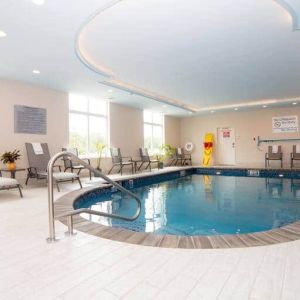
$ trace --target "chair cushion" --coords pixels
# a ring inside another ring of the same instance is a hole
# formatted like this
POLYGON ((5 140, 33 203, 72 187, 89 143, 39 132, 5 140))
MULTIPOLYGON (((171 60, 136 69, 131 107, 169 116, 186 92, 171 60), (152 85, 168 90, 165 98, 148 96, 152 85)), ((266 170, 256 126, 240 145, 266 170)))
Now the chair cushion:
POLYGON ((76 179, 79 177, 77 174, 69 172, 56 172, 52 174, 54 175, 53 176, 55 180, 60 181, 76 179))
POLYGON ((0 177, 0 188, 8 187, 17 186, 19 185, 18 181, 16 179, 4 177, 0 177))

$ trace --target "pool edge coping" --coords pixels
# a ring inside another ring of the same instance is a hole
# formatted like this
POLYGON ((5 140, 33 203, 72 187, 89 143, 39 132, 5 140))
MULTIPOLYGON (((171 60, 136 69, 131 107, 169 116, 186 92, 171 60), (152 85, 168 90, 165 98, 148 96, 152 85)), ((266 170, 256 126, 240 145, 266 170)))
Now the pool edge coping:
MULTIPOLYGON (((153 233, 137 232, 122 228, 105 226, 88 220, 79 215, 73 216, 74 222, 74 229, 92 235, 120 242, 124 242, 137 245, 168 248, 191 249, 218 249, 241 248, 264 246, 290 242, 300 239, 300 220, 296 222, 277 228, 266 231, 244 234, 232 235, 234 234, 222 235, 200 236, 159 235, 153 233)), ((107 184, 96 183, 93 186, 70 192, 56 200, 54 204, 55 210, 55 215, 60 215, 74 210, 73 203, 81 196, 96 189, 108 187, 107 184)), ((154 173, 140 174, 134 176, 130 175, 114 179, 116 181, 126 180, 162 174, 153 172, 154 173)), ((200 168, 192 166, 193 167, 186 167, 168 171, 162 173, 166 173, 189 169, 200 168)), ((57 219, 65 225, 67 225, 67 219, 65 217, 57 219)), ((279 171, 281 169, 275 169, 279 171)))

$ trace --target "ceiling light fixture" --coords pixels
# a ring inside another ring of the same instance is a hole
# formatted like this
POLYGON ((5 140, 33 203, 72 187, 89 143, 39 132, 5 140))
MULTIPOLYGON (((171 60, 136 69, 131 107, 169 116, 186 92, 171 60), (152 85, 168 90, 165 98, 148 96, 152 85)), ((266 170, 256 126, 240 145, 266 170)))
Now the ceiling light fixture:
POLYGON ((45 0, 32 0, 33 3, 37 5, 43 5, 45 2, 45 0))
POLYGON ((239 108, 234 108, 235 111, 239 110, 237 109, 239 108))
POLYGON ((262 108, 267 108, 267 105, 263 105, 262 108))
POLYGON ((294 105, 295 105, 299 104, 296 102, 291 103, 294 105))
POLYGON ((106 92, 111 93, 114 91, 110 89, 106 92))
POLYGON ((216 111, 212 110, 211 109, 210 113, 214 113, 216 111))
POLYGON ((0 30, 0 38, 6 37, 7 35, 5 32, 0 30))
POLYGON ((35 68, 32 72, 35 74, 40 74, 40 71, 36 69, 35 68))
POLYGON ((166 105, 162 105, 163 108, 166 108, 168 106, 166 105))

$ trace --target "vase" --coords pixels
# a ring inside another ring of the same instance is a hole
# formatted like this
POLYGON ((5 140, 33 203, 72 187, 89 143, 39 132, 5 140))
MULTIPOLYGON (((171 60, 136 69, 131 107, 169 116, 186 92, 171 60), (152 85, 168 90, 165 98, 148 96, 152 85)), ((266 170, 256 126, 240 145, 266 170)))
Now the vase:
POLYGON ((14 162, 10 163, 7 163, 7 169, 11 171, 16 169, 16 163, 14 162))

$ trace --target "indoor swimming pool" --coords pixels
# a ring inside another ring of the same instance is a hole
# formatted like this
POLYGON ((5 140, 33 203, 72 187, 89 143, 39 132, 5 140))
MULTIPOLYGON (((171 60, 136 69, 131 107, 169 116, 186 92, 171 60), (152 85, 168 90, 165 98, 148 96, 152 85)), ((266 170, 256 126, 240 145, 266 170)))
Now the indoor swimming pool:
MULTIPOLYGON (((184 174, 178 174, 172 178, 166 177, 137 184, 129 180, 125 185, 129 186, 132 192, 136 193, 142 200, 142 212, 137 220, 130 222, 85 214, 81 216, 93 222, 108 226, 122 228, 133 231, 152 233, 160 235, 197 236, 225 235, 230 234, 242 234, 265 231, 280 227, 300 220, 300 179, 294 178, 283 178, 276 176, 265 178, 260 177, 226 176, 222 176, 216 171, 215 175, 190 173, 184 174)), ((111 189, 107 189, 102 193, 94 193, 77 199, 74 204, 74 208, 90 208, 98 211, 128 216, 133 215, 136 209, 136 203, 131 198, 111 189)))

